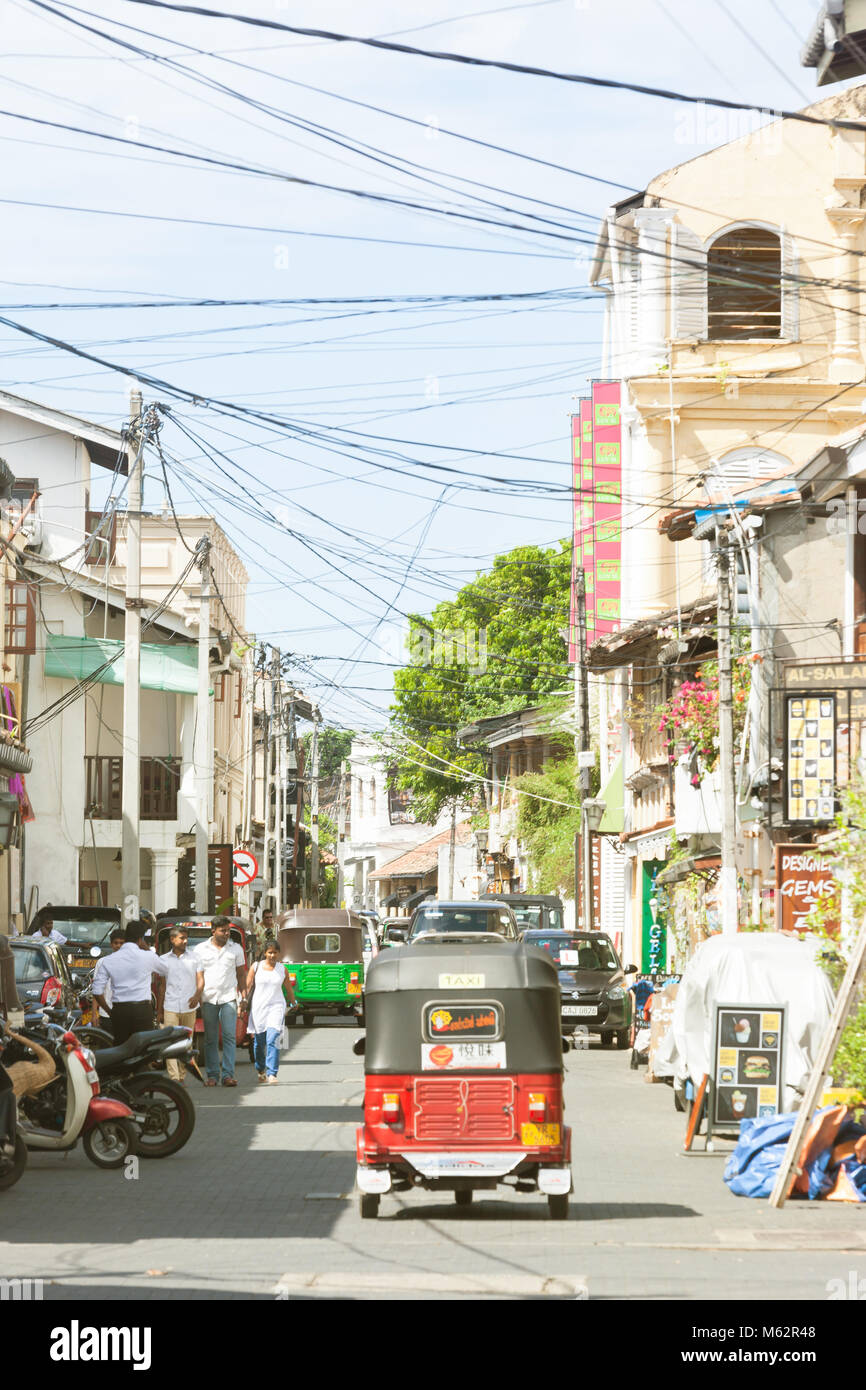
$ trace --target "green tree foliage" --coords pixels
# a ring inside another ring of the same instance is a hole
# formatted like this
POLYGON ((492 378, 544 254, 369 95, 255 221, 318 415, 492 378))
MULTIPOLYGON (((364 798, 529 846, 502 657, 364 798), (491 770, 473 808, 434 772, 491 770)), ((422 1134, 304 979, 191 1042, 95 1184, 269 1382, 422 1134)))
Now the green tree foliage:
POLYGON ((518 816, 518 837, 526 843, 536 882, 532 885, 535 891, 549 893, 563 892, 568 896, 574 896, 574 840, 581 827, 581 814, 576 790, 578 779, 576 760, 573 755, 558 762, 549 762, 540 773, 525 774, 514 783, 519 791, 531 793, 520 797, 518 816))
MULTIPOLYGON (((344 731, 323 725, 319 730, 318 740, 319 772, 320 780, 339 775, 341 762, 349 757, 352 741, 355 735, 352 731, 344 731)), ((311 754, 312 731, 307 731, 302 737, 301 741, 304 751, 304 767, 309 773, 311 754)))
POLYGON ((399 763, 399 785, 412 788, 419 817, 432 821, 450 801, 477 798, 479 784, 471 774, 484 775, 484 759, 457 742, 457 730, 478 718, 499 715, 539 702, 568 679, 567 647, 562 634, 569 617, 571 545, 561 541, 556 549, 524 546, 496 557, 492 570, 476 577, 452 598, 437 605, 429 617, 410 616, 410 664, 396 673, 391 721, 394 738, 410 740, 399 763), (451 650, 450 634, 463 633, 465 647, 451 650))

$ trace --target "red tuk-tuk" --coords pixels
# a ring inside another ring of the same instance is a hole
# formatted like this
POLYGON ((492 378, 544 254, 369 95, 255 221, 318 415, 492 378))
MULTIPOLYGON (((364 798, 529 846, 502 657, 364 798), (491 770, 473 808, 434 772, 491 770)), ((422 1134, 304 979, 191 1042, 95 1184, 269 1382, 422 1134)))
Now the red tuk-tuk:
MULTIPOLYGON (((177 913, 160 913, 157 918, 156 947, 157 954, 166 954, 171 948, 170 938, 171 928, 182 926, 188 933, 188 949, 193 952, 198 945, 210 938, 215 914, 177 913)), ((237 917, 229 917, 232 941, 241 946, 244 954, 244 964, 246 969, 258 959, 259 943, 256 928, 250 921, 237 917)), ((194 1049, 199 1062, 203 1057, 203 1043, 204 1023, 199 1011, 194 1024, 194 1049)), ((236 1027, 236 1042, 239 1047, 248 1046, 247 1017, 239 1008, 236 1027)))
POLYGON ((469 1205, 475 1191, 509 1183, 515 1190, 544 1192, 552 1219, 566 1219, 572 1182, 570 1163, 571 1131, 563 1122, 563 1053, 570 1044, 561 1037, 559 984, 555 967, 547 955, 530 946, 476 933, 471 939, 449 934, 379 955, 371 965, 366 980, 366 1034, 353 1049, 365 1058, 364 1124, 357 1130, 357 1175, 361 1217, 376 1217, 382 1193, 420 1188, 453 1190, 456 1205, 469 1205))

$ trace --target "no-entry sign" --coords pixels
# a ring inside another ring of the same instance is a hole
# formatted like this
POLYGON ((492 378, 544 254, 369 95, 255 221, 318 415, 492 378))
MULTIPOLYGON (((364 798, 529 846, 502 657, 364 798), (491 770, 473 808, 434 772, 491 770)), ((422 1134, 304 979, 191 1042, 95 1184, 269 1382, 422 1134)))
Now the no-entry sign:
POLYGON ((234 851, 232 856, 233 866, 233 885, 237 887, 246 886, 254 880, 258 873, 258 863, 254 855, 248 850, 240 849, 234 851))

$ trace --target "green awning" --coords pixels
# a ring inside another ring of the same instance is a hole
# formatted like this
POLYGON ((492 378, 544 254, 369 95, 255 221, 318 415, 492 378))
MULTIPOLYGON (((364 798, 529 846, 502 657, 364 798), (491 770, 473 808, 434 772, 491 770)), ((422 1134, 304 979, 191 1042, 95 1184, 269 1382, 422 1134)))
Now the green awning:
MULTIPOLYGON (((53 635, 48 634, 45 655, 44 676, 77 681, 93 678, 96 682, 122 686, 124 682, 124 644, 120 640, 53 635)), ((175 644, 154 644, 143 643, 141 647, 140 684, 142 688, 160 690, 171 693, 196 695, 198 686, 197 667, 197 646, 191 643, 175 644)))
POLYGON ((599 834, 620 834, 624 828, 624 781, 623 760, 621 755, 617 760, 607 782, 600 792, 600 798, 607 804, 599 829, 599 834))

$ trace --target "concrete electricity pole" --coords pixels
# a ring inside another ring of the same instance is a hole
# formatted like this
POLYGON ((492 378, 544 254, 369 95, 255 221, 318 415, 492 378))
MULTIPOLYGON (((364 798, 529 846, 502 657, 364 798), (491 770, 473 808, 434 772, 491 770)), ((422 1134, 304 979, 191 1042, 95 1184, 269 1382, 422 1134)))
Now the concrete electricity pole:
POLYGON ((719 693, 720 766, 722 789, 722 820, 720 888, 722 934, 735 934, 738 929, 738 890, 735 854, 736 832, 736 810, 733 715, 730 549, 727 530, 720 521, 717 531, 718 594, 717 607, 719 693))
POLYGON ((142 460, 144 441, 141 392, 134 388, 130 394, 130 421, 127 447, 129 472, 126 547, 126 584, 124 646, 122 803, 122 880, 123 914, 127 921, 137 919, 140 911, 140 662, 141 640, 141 540, 142 460))
POLYGON ((198 627, 198 680, 194 744, 196 804, 195 859, 195 912, 205 914, 209 911, 209 877, 208 846, 210 775, 210 602, 210 541, 204 536, 199 540, 200 596, 198 627))
POLYGON ((271 670, 272 690, 272 725, 274 741, 274 768, 273 779, 275 820, 274 825, 275 859, 274 884, 274 911, 277 916, 283 909, 283 844, 285 820, 283 771, 283 743, 284 739, 281 659, 279 649, 273 649, 271 670))
POLYGON ((338 864, 337 871, 336 904, 339 908, 345 906, 345 876, 344 863, 346 835, 347 811, 347 774, 348 764, 346 760, 342 760, 340 767, 340 779, 338 799, 338 835, 337 852, 338 864))
MULTIPOLYGON (((591 787, 591 775, 593 760, 590 743, 589 699, 587 651, 585 571, 581 566, 576 573, 576 591, 578 624, 579 700, 579 745, 578 758, 581 804, 587 800, 591 787)), ((594 930, 594 911, 592 841, 586 813, 582 810, 580 838, 581 855, 579 864, 575 855, 575 892, 576 906, 582 897, 582 925, 584 930, 594 930), (582 882, 582 893, 578 887, 582 882)))
POLYGON ((319 722, 319 712, 317 708, 314 712, 313 732, 311 740, 310 809, 311 831, 310 884, 310 895, 311 907, 315 909, 319 907, 319 826, 318 822, 319 800, 319 744, 318 740, 319 722))

